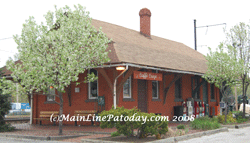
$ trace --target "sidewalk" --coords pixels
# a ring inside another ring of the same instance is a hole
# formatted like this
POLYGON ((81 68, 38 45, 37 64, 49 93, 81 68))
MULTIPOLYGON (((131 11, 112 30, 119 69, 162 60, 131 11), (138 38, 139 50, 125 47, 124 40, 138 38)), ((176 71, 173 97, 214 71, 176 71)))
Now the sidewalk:
MULTIPOLYGON (((111 133, 117 131, 116 128, 108 128, 102 129, 98 126, 70 126, 64 125, 63 128, 63 135, 59 136, 58 134, 59 130, 59 126, 45 125, 31 125, 28 123, 24 123, 20 124, 13 124, 13 126, 15 126, 17 130, 12 132, 10 132, 0 133, 0 136, 19 137, 34 139, 45 140, 61 140, 69 142, 80 142, 81 139, 88 138, 97 138, 110 136, 111 133), (69 139, 72 138, 74 139, 69 139)), ((182 124, 189 124, 186 122, 179 123, 177 122, 169 122, 169 127, 171 127, 175 128, 177 125, 182 124)))
MULTIPOLYGON (((12 125, 15 126, 17 130, 18 131, 2 133, 0 134, 12 134, 25 135, 44 136, 58 136, 59 128, 58 126, 46 125, 31 125, 28 123, 25 123, 21 124, 16 124, 12 125)), ((98 126, 68 126, 64 125, 63 128, 63 135, 80 135, 86 133, 92 133, 105 134, 109 134, 110 136, 110 133, 116 131, 116 129, 115 128, 107 129, 102 129, 98 126)))

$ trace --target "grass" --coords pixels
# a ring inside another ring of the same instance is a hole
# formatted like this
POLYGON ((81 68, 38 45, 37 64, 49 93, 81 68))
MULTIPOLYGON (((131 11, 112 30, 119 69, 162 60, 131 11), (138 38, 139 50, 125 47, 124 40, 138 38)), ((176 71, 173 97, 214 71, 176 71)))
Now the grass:
POLYGON ((121 134, 117 132, 112 132, 111 134, 111 138, 112 137, 120 136, 121 134))
POLYGON ((185 129, 185 125, 181 124, 177 126, 177 129, 185 129))
POLYGON ((246 118, 243 118, 242 116, 239 116, 236 120, 237 123, 241 123, 246 122, 250 119, 246 118))
POLYGON ((191 125, 192 129, 196 129, 209 130, 220 128, 220 122, 219 124, 217 118, 209 118, 208 116, 204 116, 206 117, 203 117, 196 119, 192 122, 191 121, 191 125))

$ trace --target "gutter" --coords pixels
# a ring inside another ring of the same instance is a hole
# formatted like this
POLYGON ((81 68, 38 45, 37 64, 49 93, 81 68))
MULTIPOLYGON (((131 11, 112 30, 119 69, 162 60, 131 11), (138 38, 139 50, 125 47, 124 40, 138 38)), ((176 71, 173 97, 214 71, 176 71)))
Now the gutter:
POLYGON ((188 71, 174 70, 168 69, 158 68, 146 66, 139 65, 135 64, 127 63, 121 63, 123 64, 118 64, 108 65, 98 66, 94 68, 100 68, 111 67, 124 66, 128 66, 126 65, 133 67, 143 68, 148 69, 156 70, 168 72, 178 73, 189 74, 197 75, 201 76, 205 74, 201 73, 200 73, 188 71))
MULTIPOLYGON (((128 66, 126 65, 133 67, 143 68, 148 69, 161 71, 170 72, 177 73, 190 74, 202 76, 205 74, 201 73, 200 73, 188 71, 184 71, 171 69, 157 68, 148 66, 144 66, 135 64, 127 63, 120 63, 122 64, 117 64, 107 65, 97 66, 93 68, 104 68, 111 67, 124 66, 128 66)), ((12 78, 12 76, 6 76, 6 78, 12 78)), ((91 68, 93 67, 88 67, 91 68)), ((2 78, 1 76, 0 78, 2 78)))
POLYGON ((114 105, 114 109, 116 109, 116 87, 117 79, 128 70, 128 65, 126 65, 126 69, 117 76, 114 81, 114 98, 113 96, 114 100, 113 98, 114 105))

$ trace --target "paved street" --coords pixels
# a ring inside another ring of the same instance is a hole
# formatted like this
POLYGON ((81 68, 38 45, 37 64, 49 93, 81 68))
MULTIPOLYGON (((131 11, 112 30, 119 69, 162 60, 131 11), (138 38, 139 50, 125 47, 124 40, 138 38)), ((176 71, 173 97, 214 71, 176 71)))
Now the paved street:
POLYGON ((245 127, 247 128, 235 129, 229 129, 229 132, 225 132, 212 135, 208 136, 204 136, 199 138, 196 138, 184 141, 178 142, 181 143, 237 143, 249 143, 250 141, 250 127, 245 127))
MULTIPOLYGON (((245 127, 247 128, 237 129, 229 129, 229 132, 225 132, 212 135, 206 136, 201 137, 179 142, 180 143, 219 143, 236 143, 234 142, 241 143, 246 143, 250 142, 250 127, 245 127)), ((46 141, 34 140, 17 138, 1 137, 0 138, 0 143, 66 143, 68 142, 52 141, 46 141)))
POLYGON ((14 138, 4 137, 0 137, 0 143, 68 143, 70 142, 66 142, 54 141, 48 141, 34 140, 28 139, 14 138))

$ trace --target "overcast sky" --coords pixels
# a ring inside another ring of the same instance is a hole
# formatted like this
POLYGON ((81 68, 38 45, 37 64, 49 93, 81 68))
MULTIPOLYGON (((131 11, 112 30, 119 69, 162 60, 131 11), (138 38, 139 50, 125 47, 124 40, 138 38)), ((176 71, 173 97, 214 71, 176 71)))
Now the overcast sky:
POLYGON ((202 26, 226 23, 225 25, 197 29, 197 45, 198 51, 205 55, 208 51, 207 47, 211 47, 214 50, 222 40, 223 41, 225 36, 223 30, 226 26, 227 29, 240 22, 244 22, 249 24, 250 15, 249 8, 249 2, 247 1, 212 0, 206 1, 200 0, 194 1, 188 0, 167 0, 163 1, 157 0, 153 1, 141 0, 128 0, 124 1, 112 0, 72 0, 68 1, 56 0, 30 1, 26 0, 18 1, 5 0, 0 2, 0 67, 4 66, 9 57, 14 57, 15 53, 17 53, 17 45, 11 37, 16 34, 20 35, 21 33, 22 25, 29 16, 34 16, 37 22, 45 21, 43 15, 49 10, 54 11, 54 5, 61 7, 67 5, 73 8, 73 5, 80 4, 86 7, 87 11, 89 11, 92 18, 118 25, 134 30, 139 31, 139 12, 141 8, 146 8, 150 9, 152 15, 151 18, 151 34, 153 35, 183 43, 191 48, 194 48, 194 19, 197 19, 197 27, 202 26))

